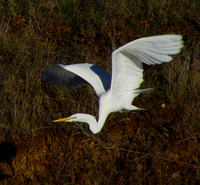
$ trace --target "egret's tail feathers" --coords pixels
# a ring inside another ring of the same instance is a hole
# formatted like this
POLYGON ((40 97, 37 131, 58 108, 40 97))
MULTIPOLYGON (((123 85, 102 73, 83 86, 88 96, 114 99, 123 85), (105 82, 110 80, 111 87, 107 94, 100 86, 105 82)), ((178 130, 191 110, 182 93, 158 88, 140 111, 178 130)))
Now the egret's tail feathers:
POLYGON ((154 89, 152 88, 148 88, 146 89, 138 89, 133 91, 133 93, 139 93, 137 94, 143 93, 147 93, 152 90, 154 89))

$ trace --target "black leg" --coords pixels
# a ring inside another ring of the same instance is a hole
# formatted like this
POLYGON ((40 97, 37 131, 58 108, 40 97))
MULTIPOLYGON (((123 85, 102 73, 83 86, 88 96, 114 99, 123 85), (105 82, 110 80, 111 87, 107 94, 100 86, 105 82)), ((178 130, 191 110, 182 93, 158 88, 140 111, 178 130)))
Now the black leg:
POLYGON ((167 138, 168 138, 165 134, 165 133, 172 134, 175 136, 175 130, 174 130, 162 122, 151 112, 147 109, 140 109, 139 113, 138 111, 131 111, 131 113, 134 113, 144 116, 153 127, 164 136, 167 138), (146 116, 144 112, 146 112, 151 116, 157 120, 161 125, 162 126, 158 127, 152 123, 148 117, 146 116), (167 130, 162 129, 163 127, 167 130))

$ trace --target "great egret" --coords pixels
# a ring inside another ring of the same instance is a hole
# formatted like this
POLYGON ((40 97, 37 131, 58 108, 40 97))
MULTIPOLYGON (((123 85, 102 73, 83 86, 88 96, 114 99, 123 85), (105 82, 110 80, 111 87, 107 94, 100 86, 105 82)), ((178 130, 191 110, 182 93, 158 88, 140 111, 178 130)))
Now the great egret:
MULTIPOLYGON (((48 80, 48 83, 52 83, 56 86, 62 83, 62 87, 64 90, 67 86, 69 81, 72 88, 78 87, 87 83, 91 84, 95 91, 98 97, 99 109, 98 121, 96 121, 95 117, 88 114, 78 113, 74 114, 69 117, 55 120, 54 122, 87 122, 91 131, 95 134, 101 131, 108 115, 112 112, 120 111, 121 112, 134 112, 134 110, 148 111, 147 109, 139 108, 133 105, 132 104, 133 99, 141 93, 148 93, 153 88, 143 89, 138 89, 140 84, 143 80, 143 68, 142 63, 150 65, 159 64, 173 60, 170 55, 178 54, 183 46, 182 36, 180 35, 169 34, 169 35, 154 36, 141 38, 133 41, 123 46, 112 52, 112 77, 105 71, 97 66, 88 63, 67 65, 58 64, 54 65, 45 71, 41 76, 42 80, 48 80)), ((165 125, 151 113, 163 126, 165 125)), ((139 113, 144 116, 150 121, 143 113, 139 113)), ((170 130, 169 127, 166 129, 170 130)))

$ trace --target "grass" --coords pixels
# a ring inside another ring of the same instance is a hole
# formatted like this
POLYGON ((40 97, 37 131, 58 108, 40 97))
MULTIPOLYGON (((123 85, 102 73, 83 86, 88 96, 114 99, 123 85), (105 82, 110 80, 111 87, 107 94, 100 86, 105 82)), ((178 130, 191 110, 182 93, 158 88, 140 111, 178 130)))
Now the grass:
POLYGON ((174 2, 165 0, 141 1, 115 0, 104 1, 62 0, 58 1, 52 0, 47 1, 27 0, 14 1, 8 0, 0 4, 0 85, 1 89, 0 94, 0 142, 7 142, 17 146, 17 154, 9 159, 5 159, 0 155, 0 181, 4 184, 89 184, 199 184, 199 151, 200 117, 199 112, 200 72, 199 55, 200 47, 200 4, 198 0, 188 1, 182 0, 174 2), (177 132, 176 138, 166 139, 148 125, 143 117, 133 114, 123 114, 118 113, 110 114, 101 132, 95 136, 90 132, 86 124, 53 124, 52 120, 78 112, 84 112, 97 116, 98 110, 98 104, 96 96, 92 88, 88 86, 74 90, 68 89, 63 91, 61 87, 55 87, 42 82, 40 78, 41 73, 54 64, 58 63, 67 64, 88 62, 98 65, 110 73, 110 53, 115 49, 130 41, 145 36, 165 34, 171 33, 182 34, 186 45, 180 54, 173 57, 172 62, 156 66, 144 66, 144 81, 140 88, 155 87, 150 93, 138 96, 133 102, 136 106, 150 109, 159 118, 172 126, 177 132))

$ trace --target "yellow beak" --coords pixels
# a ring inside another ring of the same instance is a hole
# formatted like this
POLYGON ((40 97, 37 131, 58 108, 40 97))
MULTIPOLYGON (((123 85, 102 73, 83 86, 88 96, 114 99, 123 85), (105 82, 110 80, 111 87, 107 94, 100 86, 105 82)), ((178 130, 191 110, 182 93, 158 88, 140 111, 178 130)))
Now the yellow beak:
POLYGON ((76 118, 74 116, 70 116, 70 117, 61 118, 53 121, 54 122, 64 122, 71 119, 76 118))

